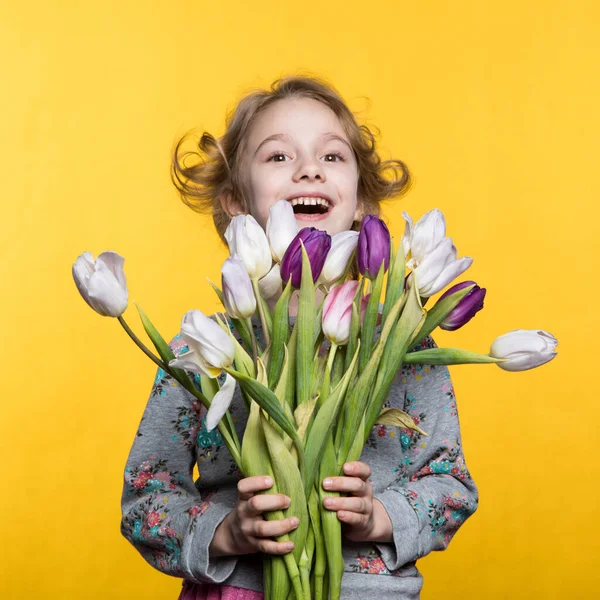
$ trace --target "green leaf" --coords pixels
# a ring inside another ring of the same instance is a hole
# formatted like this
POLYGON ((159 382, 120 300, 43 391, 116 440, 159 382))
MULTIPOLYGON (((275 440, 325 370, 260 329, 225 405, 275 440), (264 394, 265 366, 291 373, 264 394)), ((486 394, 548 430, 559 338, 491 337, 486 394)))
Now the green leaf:
POLYGON ((409 350, 415 347, 428 335, 438 327, 438 326, 458 304, 476 285, 474 284, 458 291, 437 302, 432 309, 428 311, 426 320, 419 334, 411 344, 409 350))
POLYGON ((373 347, 373 338, 377 320, 380 302, 381 293, 385 271, 385 264, 382 263, 375 282, 374 282, 361 329, 361 350, 359 358, 359 371, 362 371, 370 358, 373 347))
POLYGON ((288 534, 295 544, 294 555, 299 560, 306 538, 308 527, 308 512, 301 474, 295 461, 285 445, 281 437, 263 415, 262 420, 263 430, 279 492, 289 496, 291 501, 289 508, 283 511, 285 517, 297 516, 300 522, 298 527, 288 534))
POLYGON ((336 388, 331 392, 326 400, 321 404, 312 424, 304 445, 306 465, 305 490, 309 490, 313 485, 318 472, 321 459, 328 436, 332 432, 349 385, 355 374, 358 361, 358 355, 360 348, 360 343, 349 368, 336 388))
POLYGON ((284 346, 288 344, 290 332, 289 329, 289 305, 292 289, 290 280, 286 286, 275 307, 273 321, 273 332, 270 356, 268 364, 268 375, 269 387, 273 388, 278 381, 284 356, 284 346))
POLYGON ((365 280, 363 277, 359 283, 353 301, 351 322, 349 339, 346 348, 346 354, 344 367, 347 371, 357 346, 357 341, 359 337, 361 325, 360 319, 362 298, 365 280))
POLYGON ((370 398, 373 392, 373 385, 382 368, 381 364, 387 359, 383 351, 389 343, 399 313, 404 304, 403 298, 400 298, 393 307, 382 329, 380 337, 376 344, 368 363, 355 384, 344 406, 343 430, 337 432, 336 441, 340 442, 338 448, 338 459, 340 466, 345 462, 352 444, 361 430, 360 425, 364 414, 370 405, 370 398))
MULTIPOLYGON (((176 357, 171 348, 151 322, 139 305, 136 304, 143 326, 148 336, 152 342, 164 363, 168 366, 170 361, 176 358, 176 357)), ((187 374, 184 370, 171 367, 169 368, 177 377, 192 383, 187 374)))
POLYGON ((293 424, 285 412, 277 396, 270 390, 256 380, 230 368, 223 369, 235 378, 243 389, 261 406, 271 418, 293 441, 298 451, 302 469, 304 465, 304 455, 302 447, 302 443, 298 436, 293 424))
POLYGON ((384 306, 382 316, 382 325, 384 324, 392 307, 401 296, 404 291, 405 270, 406 270, 402 238, 397 251, 394 255, 392 246, 393 263, 391 262, 388 273, 384 306))
POLYGON ((404 411, 394 408, 385 408, 380 414, 376 422, 376 424, 386 425, 409 429, 416 431, 424 436, 428 436, 428 434, 417 426, 412 417, 404 411))
POLYGON ((314 347, 315 309, 315 292, 311 269, 310 260, 302 243, 302 273, 297 320, 296 324, 298 331, 296 357, 296 393, 298 405, 310 399, 311 378, 314 347))
MULTIPOLYGON (((387 341, 375 384, 373 393, 366 411, 366 420, 363 441, 366 440, 380 413, 394 378, 401 366, 409 346, 414 338, 422 328, 426 320, 426 312, 422 307, 415 280, 406 297, 406 304, 403 311, 387 341)), ((397 302, 403 302, 403 297, 397 302)))

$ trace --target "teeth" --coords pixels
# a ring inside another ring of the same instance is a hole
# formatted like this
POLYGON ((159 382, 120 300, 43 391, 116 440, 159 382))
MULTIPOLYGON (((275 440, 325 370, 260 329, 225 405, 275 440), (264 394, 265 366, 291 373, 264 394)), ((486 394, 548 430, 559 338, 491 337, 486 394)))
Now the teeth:
POLYGON ((307 205, 318 205, 316 204, 322 205, 328 208, 331 204, 325 198, 305 197, 299 197, 291 200, 292 207, 298 204, 307 205))

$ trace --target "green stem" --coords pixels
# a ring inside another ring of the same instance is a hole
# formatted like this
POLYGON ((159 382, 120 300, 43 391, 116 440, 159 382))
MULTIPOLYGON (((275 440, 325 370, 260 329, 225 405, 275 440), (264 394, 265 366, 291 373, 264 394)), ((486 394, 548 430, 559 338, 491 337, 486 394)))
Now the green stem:
MULTIPOLYGON (((256 300, 258 310, 265 338, 265 343, 267 347, 270 343, 270 336, 266 321, 266 320, 262 298, 260 294, 258 279, 252 279, 252 285, 256 300)), ((250 334, 252 337, 253 333, 251 329, 250 334)))
POLYGON ((248 318, 246 321, 250 336, 252 345, 252 349, 255 369, 257 369, 258 352, 256 336, 254 334, 251 318, 248 318))
MULTIPOLYGON (((130 328, 122 316, 117 318, 122 326, 131 338, 146 355, 166 373, 179 383, 188 391, 201 401, 204 406, 208 409, 210 406, 210 401, 194 386, 189 377, 183 378, 178 376, 168 365, 163 362, 150 351, 130 328)), ((232 427, 230 432, 225 422, 222 419, 217 426, 229 450, 237 465, 241 468, 240 442, 236 430, 232 427)))
POLYGON ((118 320, 127 333, 130 337, 136 344, 152 361, 165 371, 170 373, 168 366, 164 363, 147 348, 143 343, 131 329, 126 322, 122 316, 118 316, 118 320))
POLYGON ((333 363, 337 350, 339 346, 336 343, 332 342, 331 345, 328 358, 327 367, 331 376, 332 369, 333 367, 333 363))

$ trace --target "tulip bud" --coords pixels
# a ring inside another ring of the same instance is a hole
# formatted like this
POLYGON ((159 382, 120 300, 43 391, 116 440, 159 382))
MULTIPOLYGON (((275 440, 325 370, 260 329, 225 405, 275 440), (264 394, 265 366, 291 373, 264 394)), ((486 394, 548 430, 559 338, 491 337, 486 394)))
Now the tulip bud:
POLYGON ((439 298, 438 302, 442 300, 446 297, 466 287, 475 284, 472 290, 466 294, 456 306, 445 318, 440 324, 440 328, 444 330, 453 331, 463 326, 471 320, 477 312, 483 308, 486 289, 476 285, 474 281, 465 281, 455 285, 450 288, 439 298))
POLYGON ((229 408, 235 391, 236 381, 231 375, 227 374, 224 382, 220 389, 215 395, 212 400, 206 416, 205 426, 208 432, 212 431, 218 424, 229 408))
POLYGON ((385 271, 389 265, 391 240, 388 228, 382 220, 375 215, 367 215, 362 222, 358 240, 358 249, 357 253, 358 263, 358 267, 361 274, 370 279, 375 279, 383 262, 385 271))
POLYGON ((273 260, 280 263, 289 245, 298 232, 298 225, 294 213, 292 205, 286 200, 280 200, 270 207, 270 213, 266 227, 266 233, 271 250, 273 260))
POLYGON ((250 278, 242 261, 237 257, 230 257, 225 262, 221 270, 222 276, 222 287, 224 300, 224 304, 228 314, 233 318, 238 319, 246 319, 251 317, 256 310, 256 302, 250 278))
POLYGON ((233 342, 228 334, 212 319, 208 317, 198 310, 190 310, 183 317, 181 327, 181 337, 187 344, 190 351, 169 362, 169 366, 204 374, 212 378, 216 378, 224 367, 230 366, 234 362, 235 350, 233 342))
POLYGON ((331 246, 331 237, 324 231, 319 230, 313 227, 308 227, 302 229, 296 236, 289 246, 285 254, 281 263, 281 278, 285 284, 291 278, 293 288, 300 288, 302 271, 302 244, 308 255, 311 267, 313 282, 317 281, 323 268, 326 258, 331 246))
POLYGON ((350 280, 342 284, 333 287, 326 297, 323 305, 322 320, 322 327, 325 337, 337 345, 343 345, 347 343, 349 338, 352 314, 352 309, 353 301, 358 285, 358 281, 350 280))
POLYGON ((444 240, 446 233, 446 226, 444 214, 437 207, 423 215, 419 221, 413 226, 412 221, 407 213, 403 211, 403 216, 406 222, 405 234, 403 240, 405 255, 408 258, 410 251, 410 258, 406 265, 411 269, 415 268, 423 259, 425 255, 431 252, 444 240))
POLYGON ((102 316, 120 317, 126 309, 128 304, 128 292, 123 268, 124 258, 112 251, 104 251, 94 262, 93 255, 89 252, 85 252, 78 257, 72 267, 72 274, 76 285, 81 295, 88 305, 102 316))
POLYGON ((432 296, 441 290, 469 267, 472 263, 473 259, 469 257, 464 257, 457 260, 457 251, 450 238, 445 238, 435 249, 425 255, 417 267, 413 269, 419 288, 418 294, 423 298, 432 296))
POLYGON ((272 266, 271 252, 265 232, 251 215, 239 215, 233 217, 225 232, 225 236, 231 255, 236 256, 242 260, 251 279, 259 279, 268 273, 272 266))
POLYGON ((331 246, 318 280, 318 284, 329 285, 335 282, 341 278, 346 270, 351 257, 357 246, 359 233, 357 232, 348 230, 337 233, 332 237, 331 246))
POLYGON ((553 335, 543 330, 515 330, 498 337, 492 344, 490 350, 490 357, 508 359, 501 363, 495 363, 502 369, 508 371, 523 371, 537 367, 551 360, 558 354, 554 351, 558 341, 553 335))
POLYGON ((259 280, 259 291, 262 297, 267 300, 274 296, 276 294, 282 290, 282 281, 280 273, 280 265, 276 262, 269 272, 269 273, 259 280))

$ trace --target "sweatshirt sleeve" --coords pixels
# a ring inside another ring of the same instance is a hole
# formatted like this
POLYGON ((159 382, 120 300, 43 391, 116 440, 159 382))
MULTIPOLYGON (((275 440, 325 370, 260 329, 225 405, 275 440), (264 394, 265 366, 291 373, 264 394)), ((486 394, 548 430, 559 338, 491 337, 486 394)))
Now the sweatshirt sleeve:
MULTIPOLYGON (((147 562, 163 573, 197 582, 221 583, 231 575, 237 560, 231 557, 209 558, 208 549, 216 528, 233 508, 236 498, 230 489, 215 488, 201 493, 193 481, 193 466, 196 461, 196 441, 204 408, 198 400, 159 368, 125 467, 121 506, 122 513, 121 533, 140 553, 147 562)), ((178 335, 170 344, 176 355, 184 353, 188 348, 177 341, 178 335)))
MULTIPOLYGON (((444 550, 462 523, 475 512, 478 504, 478 490, 467 468, 463 454, 456 401, 448 367, 443 365, 404 365, 398 375, 398 389, 404 389, 404 409, 429 436, 424 436, 415 431, 399 429, 403 461, 398 467, 396 481, 374 497, 381 501, 390 516, 393 527, 393 543, 377 545, 388 570, 395 570, 407 563, 415 561, 435 550, 444 550)), ((417 349, 438 347, 428 335, 417 349)))

